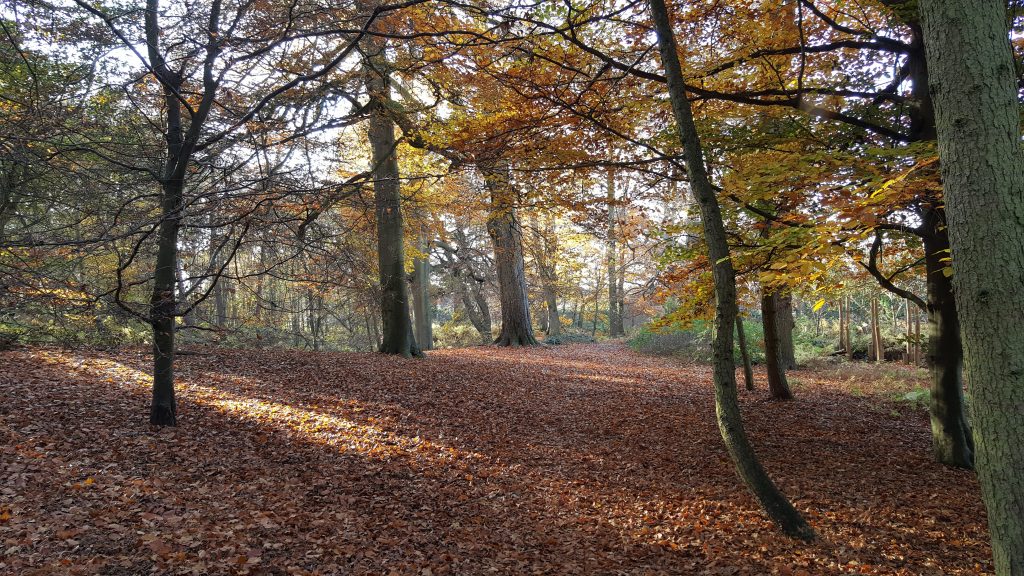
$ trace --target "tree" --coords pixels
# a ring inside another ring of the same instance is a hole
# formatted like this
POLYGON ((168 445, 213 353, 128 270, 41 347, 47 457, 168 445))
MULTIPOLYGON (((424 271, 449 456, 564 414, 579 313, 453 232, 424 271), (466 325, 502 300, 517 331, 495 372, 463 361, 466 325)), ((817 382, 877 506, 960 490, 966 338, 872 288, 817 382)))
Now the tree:
POLYGON ((663 0, 649 0, 649 6, 656 33, 670 98, 679 136, 685 155, 691 190, 700 208, 705 241, 707 245, 714 278, 716 302, 714 353, 713 365, 717 417, 722 437, 740 476, 768 514, 788 536, 805 540, 814 540, 814 532, 799 513, 773 483, 759 462, 746 436, 738 403, 733 356, 733 327, 737 313, 735 275, 730 257, 726 234, 716 194, 708 178, 698 134, 681 69, 674 35, 668 11, 663 0))
POLYGON ((518 194, 511 179, 511 171, 507 160, 503 158, 478 160, 478 165, 484 177, 485 185, 490 194, 491 206, 487 221, 487 229, 493 244, 500 296, 502 325, 500 332, 494 343, 501 346, 530 346, 539 344, 534 336, 530 313, 524 261, 521 223, 517 215, 518 194))
POLYGON ((1024 324, 1024 292, 1020 291, 1024 274, 1024 160, 1022 156, 1015 65, 1007 37, 1006 5, 1000 1, 976 2, 965 0, 920 0, 920 4, 944 184, 957 312, 962 330, 966 372, 971 398, 978 475, 988 515, 997 575, 1014 576, 1024 574, 1024 324))
POLYGON ((780 400, 789 400, 793 398, 785 373, 786 369, 782 355, 782 342, 780 336, 779 319, 778 315, 780 296, 777 292, 765 292, 761 296, 761 308, 763 324, 765 351, 765 360, 769 391, 773 399, 780 400))
MULTIPOLYGON (((271 147, 268 140, 285 147, 338 118, 325 117, 322 106, 307 114, 295 115, 296 101, 306 101, 304 91, 319 84, 347 58, 365 34, 365 28, 354 33, 323 29, 323 7, 312 5, 300 14, 285 7, 252 11, 250 4, 214 0, 202 8, 181 6, 161 7, 159 0, 147 0, 145 9, 105 7, 76 0, 76 6, 102 21, 112 39, 135 56, 143 68, 140 77, 151 78, 159 94, 154 96, 151 83, 133 82, 139 114, 151 116, 143 126, 160 131, 163 141, 158 167, 147 163, 153 159, 138 150, 107 150, 101 145, 92 147, 93 153, 117 166, 147 174, 159 188, 159 219, 155 226, 156 257, 150 279, 124 285, 122 274, 132 265, 152 231, 137 233, 135 245, 118 269, 117 301, 135 284, 152 283, 148 311, 132 311, 152 327, 154 370, 150 423, 168 427, 176 424, 174 373, 176 318, 184 315, 211 292, 252 226, 252 218, 265 204, 247 195, 237 214, 226 215, 218 225, 237 231, 227 249, 229 256, 200 278, 207 281, 204 293, 184 308, 177 300, 180 231, 188 225, 188 209, 205 200, 203 191, 194 185, 202 174, 234 174, 263 159, 251 149, 271 147), (279 65, 282 58, 299 61, 311 35, 339 37, 343 40, 326 46, 310 68, 279 65), (273 138, 260 137, 272 132, 273 138)), ((254 188, 266 193, 267 166, 260 166, 254 181, 229 183, 239 189, 254 188)), ((396 7, 375 8, 365 20, 368 27, 382 12, 396 7)), ((228 187, 227 177, 213 176, 214 182, 228 187)), ((83 43, 96 42, 88 36, 83 43)))
MULTIPOLYGON (((422 351, 417 345, 410 313, 410 293, 405 270, 404 225, 401 203, 401 184, 397 154, 396 127, 389 109, 391 98, 391 80, 383 39, 371 33, 364 40, 364 67, 366 71, 366 89, 371 101, 367 134, 371 147, 375 212, 378 244, 378 264, 381 292, 382 336, 380 352, 408 357, 423 356, 422 351)), ((372 7, 363 7, 372 15, 372 7)))
POLYGON ((415 326, 415 338, 422 350, 431 350, 433 341, 432 330, 432 311, 430 289, 431 266, 429 256, 429 245, 425 233, 421 231, 418 236, 417 249, 418 255, 414 260, 412 285, 415 326))
POLYGON ((622 273, 618 268, 619 259, 618 250, 617 223, 618 215, 615 185, 615 172, 610 168, 606 175, 606 185, 608 218, 606 246, 606 264, 608 276, 608 306, 609 336, 616 337, 624 335, 619 278, 622 273))

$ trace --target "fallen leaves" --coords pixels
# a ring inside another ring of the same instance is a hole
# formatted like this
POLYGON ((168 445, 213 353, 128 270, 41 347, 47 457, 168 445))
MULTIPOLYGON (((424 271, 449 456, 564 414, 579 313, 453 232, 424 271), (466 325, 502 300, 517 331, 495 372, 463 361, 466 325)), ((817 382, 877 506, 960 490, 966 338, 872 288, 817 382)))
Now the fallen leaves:
POLYGON ((927 416, 871 392, 870 372, 857 373, 864 394, 852 394, 845 373, 800 371, 796 403, 772 403, 762 391, 742 395, 748 431, 773 478, 809 518, 823 539, 810 545, 789 541, 777 532, 738 483, 714 425, 709 371, 635 354, 611 344, 532 350, 481 348, 432 352, 424 361, 374 355, 222 350, 180 359, 179 429, 147 430, 148 359, 141 350, 112 353, 27 349, 0 352, 0 573, 312 574, 781 574, 979 574, 991 571, 984 515, 973 476, 931 462, 927 416))

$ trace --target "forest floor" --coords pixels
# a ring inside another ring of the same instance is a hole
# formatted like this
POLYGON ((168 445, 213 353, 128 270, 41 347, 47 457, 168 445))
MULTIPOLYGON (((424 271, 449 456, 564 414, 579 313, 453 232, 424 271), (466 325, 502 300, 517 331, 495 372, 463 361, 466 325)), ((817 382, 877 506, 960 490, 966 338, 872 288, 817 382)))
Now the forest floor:
POLYGON ((0 353, 0 574, 377 574, 381 575, 590 574, 806 575, 851 574, 955 575, 992 572, 984 513, 974 475, 932 462, 928 419, 923 407, 902 397, 923 383, 921 371, 899 366, 827 366, 793 372, 795 402, 771 402, 764 389, 740 393, 749 434, 769 473, 812 523, 821 538, 811 545, 788 540, 767 521, 734 473, 715 426, 710 369, 636 354, 617 342, 523 350, 485 347, 431 352, 426 360, 406 360, 369 354, 224 349, 179 358, 179 427, 152 431, 148 425, 149 361, 144 350, 109 352, 28 348, 0 353))

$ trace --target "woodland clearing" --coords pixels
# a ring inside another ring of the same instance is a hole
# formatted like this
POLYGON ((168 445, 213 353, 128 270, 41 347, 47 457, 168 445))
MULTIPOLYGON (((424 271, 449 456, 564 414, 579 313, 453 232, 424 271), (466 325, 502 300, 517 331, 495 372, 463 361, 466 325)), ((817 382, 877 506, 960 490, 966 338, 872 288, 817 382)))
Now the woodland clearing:
POLYGON ((984 509, 974 474, 933 462, 926 407, 908 400, 926 381, 926 373, 903 366, 823 365, 791 374, 796 401, 771 401, 760 373, 757 391, 740 393, 748 433, 767 470, 821 536, 811 545, 782 537, 738 481, 715 425, 710 367, 636 354, 617 342, 527 349, 484 347, 435 351, 422 360, 374 354, 215 349, 179 358, 179 428, 146 429, 150 390, 148 349, 104 351, 25 348, 0 353, 0 571, 6 574, 688 574, 893 574, 989 574, 992 569, 984 509))

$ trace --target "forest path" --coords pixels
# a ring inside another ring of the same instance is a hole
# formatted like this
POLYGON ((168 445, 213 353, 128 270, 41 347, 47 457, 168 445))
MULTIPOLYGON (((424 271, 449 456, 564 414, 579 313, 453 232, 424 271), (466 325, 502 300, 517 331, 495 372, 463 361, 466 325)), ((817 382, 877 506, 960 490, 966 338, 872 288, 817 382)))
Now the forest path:
POLYGON ((179 428, 153 431, 146 427, 149 361, 144 351, 99 352, 28 349, 0 352, 0 573, 207 574, 833 574, 973 574, 991 571, 983 509, 973 475, 931 462, 927 416, 920 408, 891 399, 894 382, 912 373, 901 367, 803 370, 793 374, 796 402, 771 402, 763 390, 740 393, 749 434, 768 471, 823 537, 812 545, 789 541, 774 529, 739 483, 716 432, 709 368, 634 353, 618 342, 529 349, 477 348, 433 351, 422 361, 368 354, 225 349, 179 359, 179 428))

